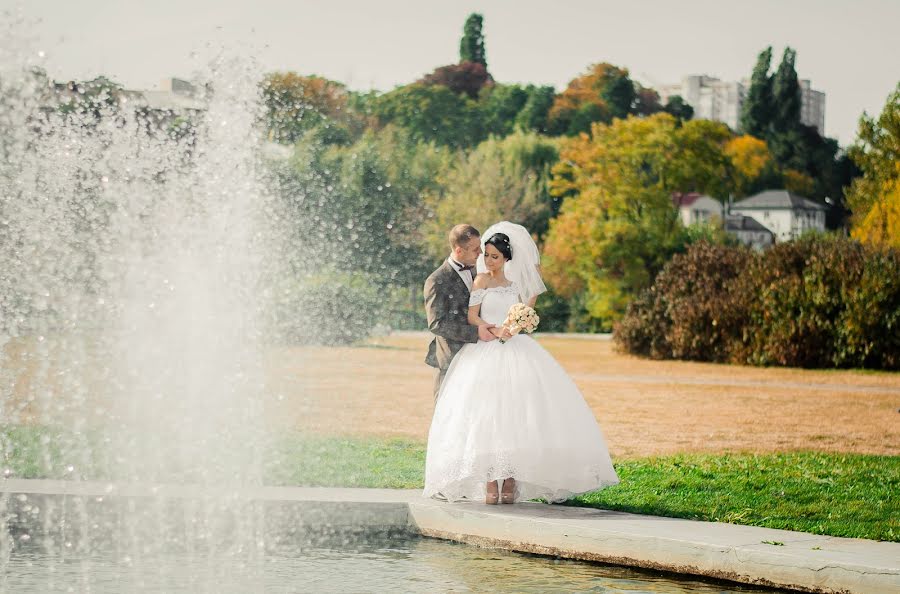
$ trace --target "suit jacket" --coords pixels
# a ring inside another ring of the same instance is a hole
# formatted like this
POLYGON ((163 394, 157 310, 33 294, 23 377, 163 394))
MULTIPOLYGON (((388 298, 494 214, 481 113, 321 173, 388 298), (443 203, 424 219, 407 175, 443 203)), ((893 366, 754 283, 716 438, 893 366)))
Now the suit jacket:
POLYGON ((468 324, 468 312, 470 293, 465 283, 449 262, 446 261, 428 277, 424 286, 424 295, 428 326, 434 337, 430 345, 425 361, 428 365, 444 370, 448 368, 455 354, 467 343, 476 343, 478 339, 478 328, 468 324))

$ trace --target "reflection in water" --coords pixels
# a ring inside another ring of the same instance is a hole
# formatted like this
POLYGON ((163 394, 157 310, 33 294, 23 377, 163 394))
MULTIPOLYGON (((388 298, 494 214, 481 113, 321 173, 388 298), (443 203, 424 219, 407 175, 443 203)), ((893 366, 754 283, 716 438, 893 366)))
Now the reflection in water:
POLYGON ((340 542, 302 546, 294 544, 267 551, 261 569, 249 555, 187 560, 180 555, 157 552, 152 559, 134 560, 113 551, 87 559, 70 558, 66 564, 57 563, 35 545, 18 549, 10 561, 10 580, 7 585, 11 592, 38 592, 47 593, 92 591, 100 594, 137 591, 174 593, 201 592, 236 593, 262 589, 266 592, 541 592, 625 592, 682 593, 766 592, 759 589, 691 580, 674 580, 670 575, 472 547, 433 539, 405 537, 401 538, 372 538, 356 543, 340 542), (92 570, 86 574, 79 568, 88 563, 92 570))

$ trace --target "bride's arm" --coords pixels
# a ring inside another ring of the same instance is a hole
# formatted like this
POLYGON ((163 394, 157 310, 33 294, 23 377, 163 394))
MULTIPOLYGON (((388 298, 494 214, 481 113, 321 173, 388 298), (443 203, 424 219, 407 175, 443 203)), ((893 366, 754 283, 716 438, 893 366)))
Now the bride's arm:
POLYGON ((480 304, 473 305, 468 308, 468 323, 473 326, 490 325, 480 318, 480 309, 481 305, 480 304))
MULTIPOLYGON (((478 302, 469 306, 467 316, 468 324, 475 326, 493 326, 480 318, 481 301, 478 302)), ((486 275, 480 274, 474 278, 472 289, 473 294, 486 288, 487 284, 486 279, 486 275)))

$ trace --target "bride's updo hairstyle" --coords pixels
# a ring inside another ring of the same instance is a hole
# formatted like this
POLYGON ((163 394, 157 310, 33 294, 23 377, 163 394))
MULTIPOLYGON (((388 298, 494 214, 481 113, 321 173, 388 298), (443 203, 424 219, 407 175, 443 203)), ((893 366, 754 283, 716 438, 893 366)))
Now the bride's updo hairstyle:
POLYGON ((493 245, 506 259, 508 261, 512 260, 512 253, 509 236, 503 233, 494 233, 485 243, 485 245, 493 245))

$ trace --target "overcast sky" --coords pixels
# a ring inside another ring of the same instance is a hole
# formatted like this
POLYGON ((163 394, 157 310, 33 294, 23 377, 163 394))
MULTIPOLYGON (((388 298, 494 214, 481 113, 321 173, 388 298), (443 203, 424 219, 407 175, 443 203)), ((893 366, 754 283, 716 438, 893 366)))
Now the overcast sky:
POLYGON ((759 50, 773 44, 777 62, 786 44, 796 48, 798 74, 826 93, 826 133, 845 145, 853 140, 860 113, 877 114, 900 79, 900 0, 582 0, 443 0, 145 0, 0 0, 0 6, 39 20, 32 32, 46 56, 46 67, 51 77, 62 80, 108 75, 130 88, 155 88, 165 76, 189 76, 192 70, 191 53, 210 44, 235 44, 253 53, 264 67, 321 75, 347 83, 352 88, 386 90, 417 79, 437 66, 458 61, 459 39, 466 16, 474 11, 484 14, 487 57, 490 71, 497 81, 551 84, 561 89, 591 63, 606 61, 629 68, 632 77, 646 85, 676 82, 687 74, 707 74, 732 81, 749 75, 759 50))

